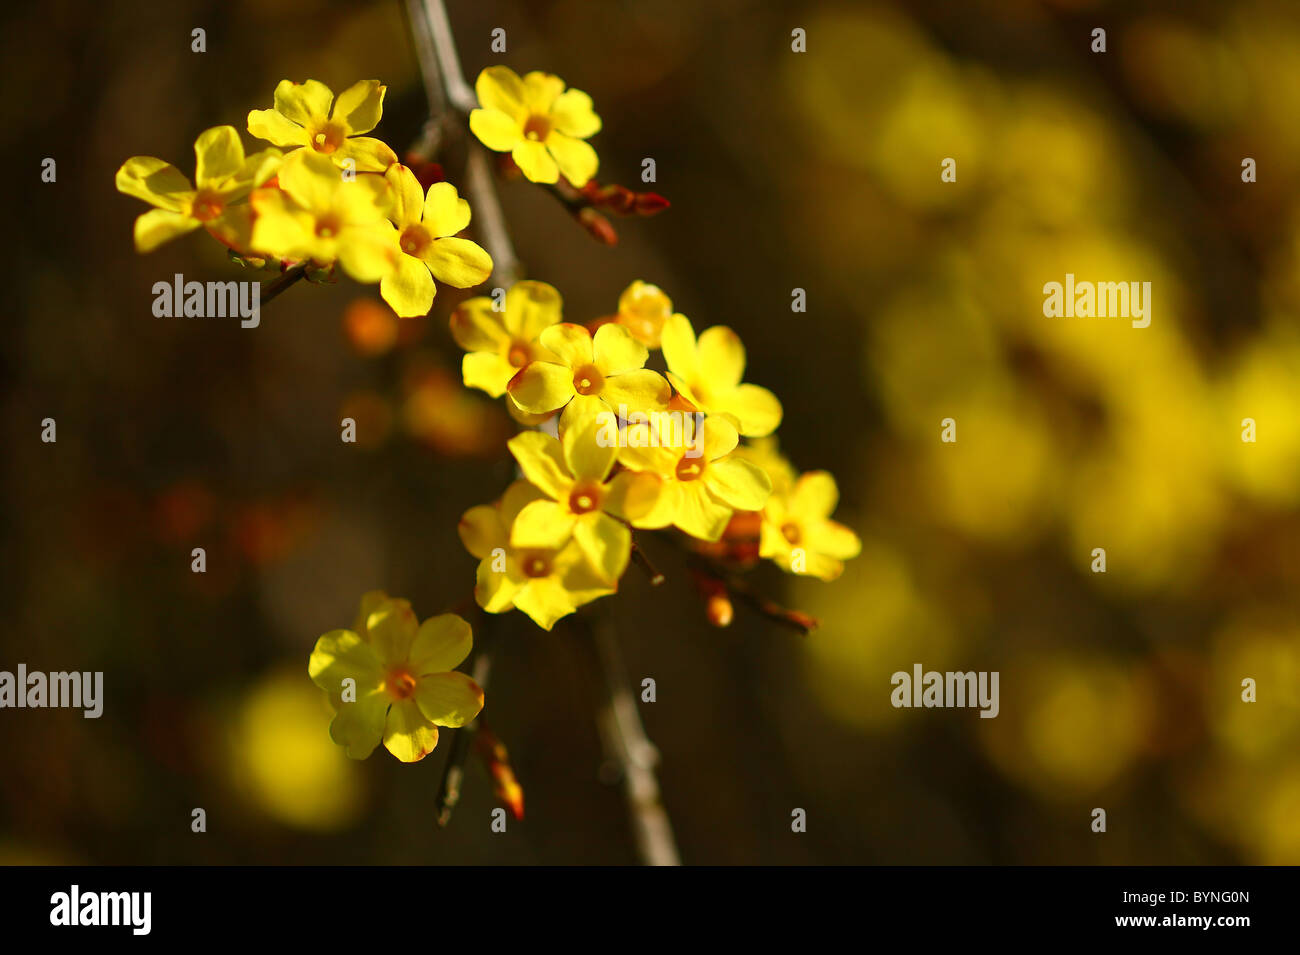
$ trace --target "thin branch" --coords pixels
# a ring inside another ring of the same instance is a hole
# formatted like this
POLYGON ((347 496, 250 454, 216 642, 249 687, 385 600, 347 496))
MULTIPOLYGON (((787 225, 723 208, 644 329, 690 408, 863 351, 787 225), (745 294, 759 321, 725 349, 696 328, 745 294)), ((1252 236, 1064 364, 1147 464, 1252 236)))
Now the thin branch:
POLYGON ((647 576, 651 585, 657 587, 665 582, 665 575, 659 571, 644 552, 634 540, 631 545, 631 559, 647 576))
POLYGON ((273 282, 268 285, 264 284, 259 301, 260 305, 264 306, 294 284, 306 276, 306 268, 305 264, 300 263, 293 266, 284 272, 273 282))
MULTIPOLYGON (((417 51, 432 114, 439 113, 448 101, 466 125, 469 112, 477 107, 477 97, 463 77, 453 36, 443 0, 408 0, 408 8, 414 25, 417 51)), ((470 197, 476 224, 494 264, 494 274, 501 285, 507 287, 519 279, 522 274, 496 190, 491 163, 486 151, 476 138, 467 134, 468 149, 466 189, 470 197)), ((437 139, 426 124, 425 139, 437 139)))
MULTIPOLYGON (((460 798, 466 763, 478 724, 478 718, 455 733, 445 767, 436 804, 438 808, 437 825, 442 828, 447 825, 460 798)), ((485 689, 490 672, 491 658, 487 652, 481 650, 475 660, 472 677, 481 688, 485 689)))
POLYGON ((646 735, 628 679, 620 650, 604 614, 596 612, 593 619, 575 616, 576 626, 591 638, 605 683, 606 694, 598 713, 598 725, 607 756, 619 769, 640 858, 645 865, 674 866, 681 864, 670 821, 662 801, 655 768, 659 760, 659 752, 646 735))

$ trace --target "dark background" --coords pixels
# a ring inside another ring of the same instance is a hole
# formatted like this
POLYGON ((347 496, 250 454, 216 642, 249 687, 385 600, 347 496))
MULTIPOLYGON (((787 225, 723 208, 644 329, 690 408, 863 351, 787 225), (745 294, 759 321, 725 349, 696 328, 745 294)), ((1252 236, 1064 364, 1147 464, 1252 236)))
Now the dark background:
MULTIPOLYGON (((510 181, 501 195, 526 272, 561 289, 570 322, 608 315, 633 278, 658 283, 697 327, 730 324, 749 346, 747 379, 773 388, 785 404, 781 445, 799 467, 833 470, 865 553, 832 585, 759 571, 758 587, 825 620, 809 638, 781 630, 741 608, 730 630, 711 629, 679 557, 649 542, 669 582, 654 592, 634 570, 606 605, 635 678, 655 677, 659 702, 641 705, 686 863, 1300 863, 1299 356, 1295 177, 1300 171, 1300 10, 1290 3, 918 2, 450 2, 466 77, 493 63, 554 72, 595 98, 602 179, 637 187, 642 157, 654 157, 668 212, 621 223, 617 248, 599 247, 535 186, 510 181), (889 674, 913 665, 1001 671, 1001 715, 891 709, 889 674), (1070 271, 1081 279, 1153 281, 1153 325, 1043 317, 1041 285, 1070 271), (939 444, 939 421, 957 418, 958 444, 939 444), (1259 703, 1238 701, 1243 677, 1259 681, 1259 703), (1108 29, 1108 53, 1089 52, 1093 27, 1108 29), (1108 833, 1089 831, 1092 808, 1108 809, 1108 833), (808 290, 807 314, 789 312, 793 287, 808 290), (1258 160, 1259 182, 1240 182, 1243 156, 1258 160), (938 181, 943 157, 957 158, 958 182, 938 181), (490 53, 492 28, 507 30, 508 53, 490 53), (1258 444, 1238 439, 1246 416, 1258 420, 1258 444), (792 808, 808 810, 808 832, 790 832, 792 808), (1106 575, 1088 572, 1096 546, 1108 552, 1106 575), (792 28, 807 30, 808 53, 790 52, 792 28)), ((201 233, 137 256, 130 223, 145 207, 113 190, 113 173, 129 155, 159 155, 191 174, 197 133, 268 106, 278 80, 316 78, 337 90, 372 76, 390 87, 378 134, 400 151, 417 136, 426 106, 401 3, 38 4, 6 13, 0 131, 11 167, 5 270, 12 306, 2 341, 4 464, 0 669, 105 671, 105 712, 0 710, 0 861, 86 863, 626 863, 636 861, 620 790, 600 783, 590 663, 569 634, 540 632, 516 613, 501 621, 486 714, 512 752, 528 811, 504 836, 489 832, 490 784, 476 762, 449 830, 435 828, 433 804, 450 736, 423 763, 348 762, 327 738, 328 712, 305 667, 317 635, 350 622, 361 593, 376 586, 409 598, 422 618, 457 604, 472 588, 474 562, 455 535, 459 514, 499 493, 513 472, 498 450, 511 425, 500 405, 457 389, 459 353, 446 330, 446 312, 464 294, 443 287, 431 318, 403 323, 397 346, 372 355, 345 332, 376 288, 296 286, 266 308, 256 331, 232 321, 154 318, 151 287, 158 280, 247 278, 201 233), (358 446, 338 441, 343 414, 362 422, 358 446), (194 546, 207 548, 207 574, 189 572, 194 546), (207 810, 208 833, 190 832, 192 808, 207 810), (57 444, 39 441, 44 417, 57 419, 57 444), (207 29, 207 53, 190 52, 192 28, 207 29), (57 158, 57 183, 39 181, 44 157, 57 158)))

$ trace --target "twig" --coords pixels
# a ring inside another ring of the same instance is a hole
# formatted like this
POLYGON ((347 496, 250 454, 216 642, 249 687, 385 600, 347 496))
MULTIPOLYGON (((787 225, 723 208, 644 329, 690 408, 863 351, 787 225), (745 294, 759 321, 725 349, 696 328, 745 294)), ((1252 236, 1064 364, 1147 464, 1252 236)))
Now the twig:
POLYGON ((800 611, 787 608, 755 591, 740 575, 731 572, 698 555, 693 555, 696 572, 705 577, 718 583, 728 593, 739 597, 744 603, 763 616, 805 636, 820 625, 820 620, 800 611))
POLYGON ((647 576, 651 585, 657 587, 664 583, 666 577, 655 566, 644 552, 634 540, 631 545, 631 559, 647 576))
POLYGON ((284 272, 273 282, 269 285, 265 285, 259 299, 260 305, 265 305, 294 284, 305 277, 306 273, 305 264, 300 263, 293 266, 284 272))
MULTIPOLYGON (((430 124, 426 124, 425 140, 437 142, 437 132, 429 127, 437 121, 432 117, 449 103, 465 124, 470 111, 477 107, 477 97, 464 79, 443 0, 408 0, 408 9, 416 36, 416 47, 431 112, 430 124)), ((468 148, 466 187, 474 211, 475 221, 494 264, 493 273, 501 285, 507 287, 521 277, 522 271, 514 249, 497 194, 490 161, 485 149, 474 136, 467 134, 468 148)))
POLYGON ((655 768, 659 760, 659 752, 646 736, 629 683, 620 650, 603 613, 596 611, 591 618, 575 615, 575 626, 589 637, 594 647, 605 685, 606 695, 598 712, 598 725, 607 756, 620 770, 639 855, 644 865, 673 866, 681 864, 670 821, 662 803, 655 768))
MULTIPOLYGON (((460 798, 466 763, 479 721, 478 717, 455 733, 445 767, 437 799, 438 814, 436 824, 444 828, 450 820, 452 813, 460 798)), ((491 657, 486 651, 480 651, 475 660, 472 677, 480 687, 485 689, 490 671, 491 657)))

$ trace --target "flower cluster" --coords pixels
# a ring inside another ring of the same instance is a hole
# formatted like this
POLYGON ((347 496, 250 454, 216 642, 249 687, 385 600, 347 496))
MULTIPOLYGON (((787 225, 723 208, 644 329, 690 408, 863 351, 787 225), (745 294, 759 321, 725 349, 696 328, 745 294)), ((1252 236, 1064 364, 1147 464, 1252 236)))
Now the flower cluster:
POLYGON ((296 266, 327 275, 337 266, 358 282, 379 284, 382 297, 402 318, 428 314, 436 295, 436 280, 460 289, 483 283, 494 267, 488 254, 472 241, 457 236, 471 223, 471 209, 452 184, 438 181, 425 190, 411 169, 381 140, 363 135, 379 124, 386 87, 374 80, 360 81, 337 95, 315 79, 299 84, 284 79, 275 89, 272 109, 250 111, 247 122, 248 133, 276 146, 247 157, 237 131, 229 125, 205 130, 195 142, 196 170, 193 186, 175 167, 155 157, 132 157, 117 171, 116 188, 156 207, 136 219, 135 240, 139 252, 150 252, 166 241, 203 227, 246 263, 284 269, 296 266))
POLYGON ((489 613, 520 609, 544 629, 588 602, 615 592, 633 551, 632 529, 674 528, 701 546, 720 541, 739 517, 752 516, 760 523, 761 553, 789 572, 833 579, 861 547, 853 531, 830 519, 838 497, 834 479, 824 471, 797 476, 769 438, 783 419, 781 403, 768 389, 744 381, 745 347, 732 329, 716 325, 699 334, 659 288, 637 280, 623 292, 616 315, 581 325, 564 322, 561 295, 544 282, 520 281, 507 291, 500 311, 489 298, 471 298, 450 317, 451 334, 464 350, 463 383, 508 401, 517 419, 536 428, 517 435, 508 444, 522 475, 496 503, 470 508, 458 528, 465 546, 479 561, 475 598, 489 613), (661 352, 665 373, 646 367, 653 350, 661 352))

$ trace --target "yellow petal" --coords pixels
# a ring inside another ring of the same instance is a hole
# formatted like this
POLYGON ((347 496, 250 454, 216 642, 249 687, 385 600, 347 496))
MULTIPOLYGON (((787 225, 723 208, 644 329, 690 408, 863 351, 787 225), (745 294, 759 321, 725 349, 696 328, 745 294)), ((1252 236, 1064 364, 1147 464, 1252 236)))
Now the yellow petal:
POLYGON ((436 294, 435 284, 426 265, 420 260, 405 254, 399 256, 395 269, 383 276, 380 283, 380 292, 382 297, 399 317, 407 318, 427 315, 432 306, 436 294))
POLYGON ((607 378, 600 397, 614 409, 621 409, 624 405, 630 411, 657 411, 666 409, 671 398, 671 389, 667 380, 654 371, 647 369, 639 369, 607 378))
POLYGON ((410 672, 419 677, 453 670, 463 662, 471 651, 473 643, 470 625, 457 614, 442 614, 430 618, 421 624, 411 647, 409 658, 410 672))
POLYGON ((553 501, 539 500, 528 504, 516 518, 511 527, 510 537, 513 548, 557 550, 567 543, 573 533, 577 519, 567 508, 553 501))
MULTIPOLYGON (((598 171, 599 161, 595 150, 585 141, 571 137, 557 131, 552 131, 545 140, 545 145, 562 175, 574 186, 580 188, 585 185, 598 171)), ((535 181, 555 181, 553 180, 535 179, 535 181)))
POLYGON ((738 443, 738 434, 735 427, 723 418, 718 416, 711 416, 705 419, 701 430, 700 441, 705 459, 711 461, 730 453, 738 443))
POLYGON ((414 700, 402 700, 394 702, 388 712, 384 733, 384 745, 392 755, 401 761, 409 763, 419 761, 436 747, 439 736, 437 728, 429 723, 414 700))
POLYGON ((308 131, 302 126, 295 123, 279 112, 273 109, 250 111, 247 118, 247 131, 256 138, 271 142, 275 146, 288 148, 308 145, 310 138, 308 131))
POLYGON ((572 399, 575 394, 570 370, 565 366, 543 361, 537 361, 529 364, 512 378, 507 389, 512 399, 519 408, 530 413, 539 414, 556 410, 572 399))
POLYGON ((861 542, 856 533, 846 526, 833 521, 821 521, 805 526, 804 542, 808 550, 842 561, 854 558, 861 552, 861 542))
POLYGON ((514 597, 515 607, 529 616, 543 630, 549 631, 557 620, 573 612, 577 609, 572 597, 559 580, 548 577, 530 580, 514 597))
POLYGON ((426 719, 440 726, 455 727, 465 726, 477 717, 484 705, 484 693, 480 686, 467 675, 457 672, 446 672, 424 677, 417 682, 415 698, 420 710, 426 719))
POLYGON ((601 512, 594 512, 579 519, 573 530, 573 537, 599 575, 611 584, 615 584, 621 577, 626 568, 631 552, 631 532, 626 526, 601 512))
POLYGON ((372 172, 383 173, 392 165, 399 161, 395 152, 383 140, 358 136, 345 139, 342 144, 329 157, 337 167, 342 168, 345 160, 351 159, 354 163, 356 172, 372 172))
POLYGON ((512 116, 500 111, 485 109, 476 109, 471 111, 469 118, 470 129, 474 134, 487 148, 499 152, 510 152, 520 143, 525 140, 522 125, 512 116))
POLYGON ((457 288, 469 288, 480 284, 488 278, 493 268, 492 259, 485 250, 470 240, 454 237, 446 237, 431 242, 420 258, 438 280, 457 288))
POLYGON ((458 306, 449 319, 449 326, 454 339, 461 348, 467 351, 490 351, 496 353, 504 351, 510 343, 510 338, 502 324, 502 314, 494 311, 492 299, 480 296, 465 301, 458 306))
POLYGON ((160 208, 176 212, 186 211, 194 194, 193 186, 173 165, 154 157, 137 156, 128 159, 116 173, 115 184, 118 191, 142 200, 160 208))
MULTIPOLYGON (((373 226, 347 228, 340 235, 337 253, 339 263, 347 274, 359 282, 368 283, 380 282, 397 268, 399 259, 410 258, 401 254, 395 240, 396 234, 391 224, 385 220, 373 226)), ((422 263, 416 263, 422 269, 428 270, 422 263)), ((413 303, 408 300, 403 303, 408 306, 413 303)))
POLYGON ((196 184, 200 189, 215 187, 228 178, 238 175, 244 166, 245 158, 244 150, 237 131, 234 127, 226 125, 210 128, 201 133, 194 143, 196 159, 196 184))
POLYGON ((742 379, 746 360, 745 351, 741 340, 731 329, 724 326, 714 326, 701 333, 697 341, 698 377, 708 382, 711 390, 728 390, 738 385, 742 379))
POLYGON ((657 505, 663 482, 655 474, 632 471, 620 471, 608 484, 603 509, 615 516, 634 523, 650 514, 657 505))
POLYGON ((567 501, 573 481, 566 465, 559 441, 549 435, 535 431, 527 431, 516 435, 507 444, 525 477, 535 486, 555 501, 567 501))
POLYGON ((335 630, 320 636, 310 657, 308 671, 313 682, 328 694, 333 706, 341 706, 345 679, 352 679, 358 694, 377 688, 384 678, 383 666, 373 647, 352 630, 335 630))
POLYGON ((563 300, 557 289, 547 283, 529 280, 514 283, 506 294, 504 323, 507 330, 516 337, 529 342, 538 339, 543 330, 559 322, 562 317, 563 300))
POLYGON ((199 228, 201 224, 198 220, 183 214, 163 209, 154 209, 140 215, 134 222, 134 240, 137 251, 141 253, 149 253, 166 242, 199 228))
POLYGON ((449 183, 441 182, 430 185, 423 208, 423 224, 435 237, 452 236, 466 228, 471 220, 471 211, 469 203, 460 197, 455 187, 449 183))
POLYGON ((828 518, 834 511, 838 503, 838 490, 834 477, 827 471, 812 471, 804 474, 799 478, 791 495, 789 503, 791 514, 805 521, 812 522, 828 518))
POLYGON ((542 345, 558 357, 572 371, 594 363, 594 346, 591 334, 582 326, 569 323, 561 323, 545 328, 539 337, 542 345))
POLYGON ((458 532, 464 546, 473 556, 482 560, 490 557, 493 550, 499 547, 504 548, 507 544, 506 529, 503 524, 498 509, 491 505, 479 505, 468 510, 461 517, 458 526, 458 532))
POLYGON ((550 117, 556 129, 568 136, 585 140, 601 130, 601 118, 594 112, 591 97, 583 91, 576 89, 569 89, 559 96, 550 109, 550 117))
POLYGON ((732 515, 732 509, 712 496, 698 480, 680 485, 673 517, 673 524, 688 534, 701 540, 714 541, 719 539, 732 515))
POLYGON ((500 512, 503 525, 508 527, 528 504, 536 500, 545 499, 546 495, 542 491, 527 480, 515 480, 506 490, 502 496, 500 504, 500 512))
POLYGON ((559 170, 556 161, 548 150, 546 145, 541 142, 522 140, 511 149, 512 158, 527 179, 533 182, 548 184, 557 183, 559 176, 559 170))
POLYGON ((519 370, 499 354, 491 352, 471 352, 462 357, 462 378, 465 386, 482 390, 494 398, 498 398, 505 394, 509 383, 519 370))
POLYGON ((750 384, 744 384, 719 398, 710 409, 734 416, 739 423, 739 433, 749 437, 762 437, 771 434, 780 424, 783 414, 782 406, 774 394, 765 388, 750 384))
POLYGON ((398 163, 389 167, 384 176, 389 186, 390 202, 389 211, 391 220, 399 227, 420 223, 423 214, 424 204, 424 195, 418 179, 408 167, 398 163))
POLYGON ((476 572, 475 598, 480 607, 490 613, 500 613, 513 609, 514 599, 522 588, 520 583, 511 579, 507 573, 494 569, 495 558, 490 557, 481 561, 476 572))
POLYGON ((567 469, 577 481, 603 483, 612 468, 618 453, 616 426, 611 428, 613 413, 604 417, 590 416, 563 431, 562 444, 567 469))
POLYGON ((475 89, 480 106, 487 110, 497 110, 519 120, 526 111, 524 84, 517 74, 506 66, 493 66, 482 70, 476 80, 475 89))
POLYGON ((344 747, 346 754, 352 759, 366 759, 380 743, 383 735, 391 699, 382 689, 359 690, 355 701, 341 704, 329 728, 330 737, 336 743, 344 747))
POLYGON ((523 77, 525 103, 531 113, 546 116, 564 89, 564 81, 557 76, 540 71, 531 71, 523 77))
POLYGON ((694 381, 697 374, 696 341, 690 321, 683 315, 678 313, 671 316, 664 324, 661 340, 661 349, 669 371, 689 382, 694 381))
POLYGON ((598 328, 593 338, 593 355, 596 366, 605 376, 614 375, 641 368, 648 357, 648 349, 640 342, 622 325, 607 323, 598 328))
POLYGON ((350 135, 367 133, 377 125, 382 115, 382 108, 386 87, 377 80, 363 80, 356 83, 339 94, 334 104, 332 118, 346 124, 350 135))
POLYGON ((280 188, 303 208, 318 213, 324 213, 332 208, 336 195, 343 184, 338 170, 328 158, 309 150, 299 150, 290 154, 281 165, 279 179, 280 188))
POLYGON ((330 105, 333 99, 333 92, 322 83, 314 80, 308 80, 301 85, 286 79, 281 81, 277 86, 274 95, 274 105, 276 110, 288 119, 304 127, 322 125, 328 120, 330 105))
POLYGON ((418 631, 418 621, 408 601, 401 599, 395 599, 382 604, 368 616, 367 625, 370 643, 381 663, 387 667, 407 662, 411 645, 418 631))
POLYGON ((766 472, 750 461, 732 457, 710 463, 706 468, 702 479, 708 490, 724 503, 741 510, 761 510, 771 491, 771 482, 766 472))

